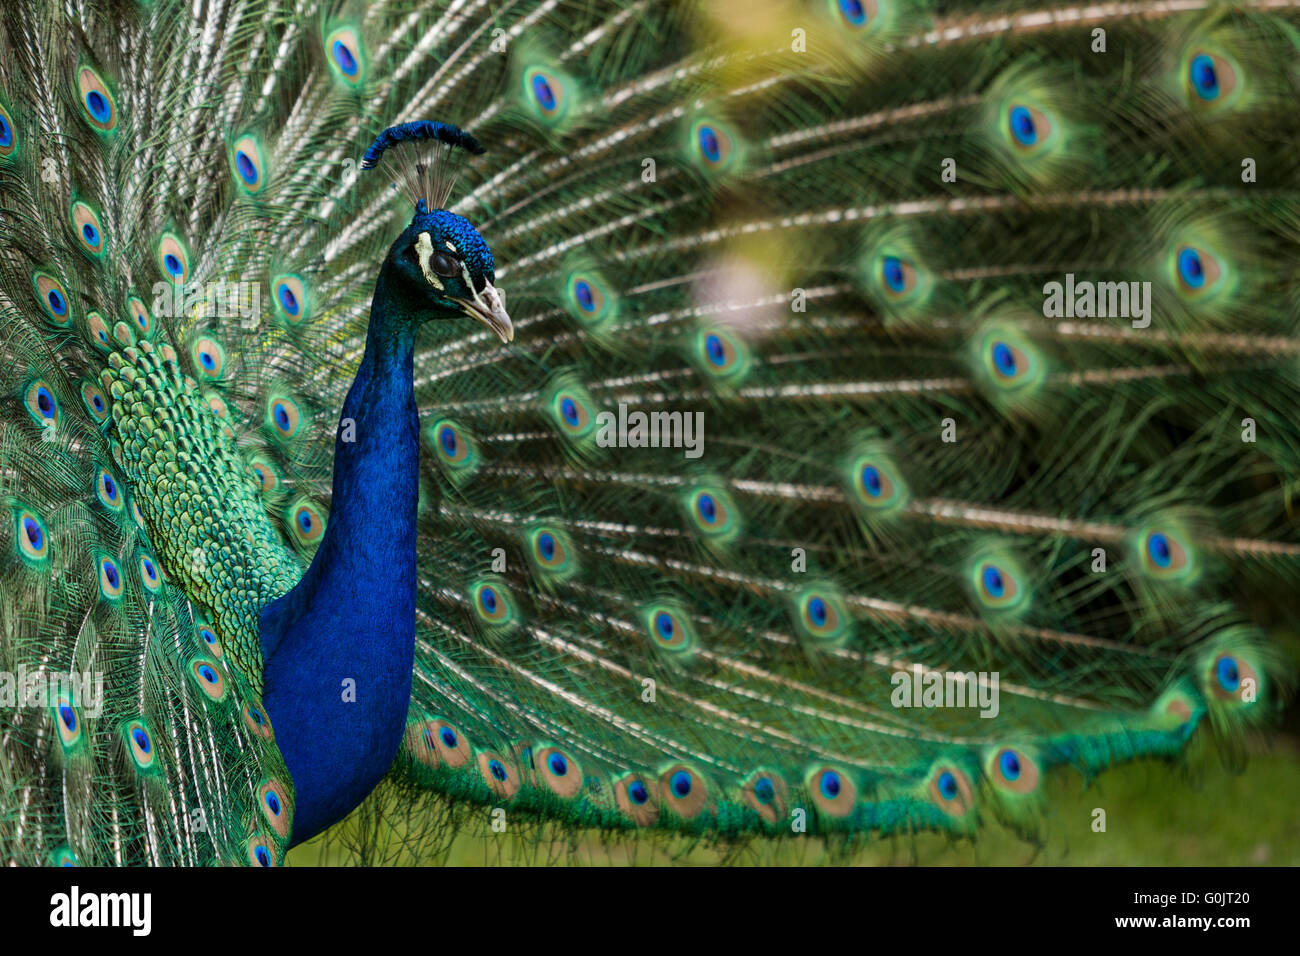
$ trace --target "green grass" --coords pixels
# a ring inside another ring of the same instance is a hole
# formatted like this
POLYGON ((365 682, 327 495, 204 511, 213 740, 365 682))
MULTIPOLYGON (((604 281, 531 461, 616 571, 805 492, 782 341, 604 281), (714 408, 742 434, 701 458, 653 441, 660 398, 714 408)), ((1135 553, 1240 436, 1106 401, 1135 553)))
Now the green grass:
MULTIPOLYGON (((996 824, 986 827, 975 842, 931 834, 871 842, 851 856, 851 862, 866 865, 912 864, 937 865, 1300 865, 1300 818, 1292 802, 1300 790, 1300 742, 1282 736, 1252 755, 1244 772, 1233 772, 1202 748, 1183 766, 1145 760, 1110 771, 1085 788, 1079 776, 1055 773, 1049 780, 1044 846, 1036 847, 996 824), (1106 832, 1092 832, 1093 808, 1106 810, 1106 832)), ((607 842, 597 833, 550 837, 503 837, 487 832, 487 810, 471 812, 453 840, 444 862, 451 865, 538 865, 713 864, 725 859, 721 851, 691 841, 642 835, 607 842)), ((803 864, 837 862, 815 838, 791 838, 772 848, 753 843, 732 853, 736 863, 803 864)), ((334 831, 290 851, 288 865, 337 865, 356 861, 338 845, 338 834, 334 831)), ((384 839, 395 840, 390 829, 384 839)))

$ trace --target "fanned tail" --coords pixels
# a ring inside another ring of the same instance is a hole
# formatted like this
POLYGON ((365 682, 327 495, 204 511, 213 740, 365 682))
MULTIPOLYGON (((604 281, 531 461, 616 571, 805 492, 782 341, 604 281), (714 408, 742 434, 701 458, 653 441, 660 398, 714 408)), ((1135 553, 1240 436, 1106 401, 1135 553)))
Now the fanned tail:
MULTIPOLYGON (((271 743, 234 718, 256 706, 259 677, 225 667, 225 700, 171 675, 204 652, 179 590, 148 598, 133 569, 148 544, 131 512, 90 496, 101 467, 121 479, 94 400, 108 350, 145 364, 214 411, 213 443, 244 525, 282 568, 262 592, 240 581, 221 641, 248 639, 248 608, 310 558, 329 518, 329 463, 343 398, 362 352, 375 267, 411 209, 362 158, 384 127, 427 118, 463 126, 489 151, 463 168, 453 204, 491 244, 516 329, 511 345, 468 323, 422 331, 415 372, 424 438, 417 663, 407 740, 393 773, 399 784, 444 793, 468 814, 500 806, 581 826, 745 833, 973 831, 982 819, 1038 829, 1046 773, 1069 765, 1089 776, 1128 758, 1176 755, 1203 724, 1229 745, 1276 711, 1287 680, 1257 619, 1261 597, 1295 587, 1300 544, 1289 515, 1298 462, 1296 289, 1297 193, 1294 8, 1174 10, 1161 3, 1010 9, 1001 4, 795 3, 713 12, 653 1, 470 3, 449 6, 213 4, 197 24, 188 8, 164 2, 69 24, 61 11, 5 20, 0 179, 7 237, 0 284, 6 331, 4 489, 12 509, 0 625, 8 666, 44 658, 63 672, 90 658, 114 674, 111 720, 147 719, 165 786, 121 772, 130 732, 94 750, 36 824, 4 825, 8 845, 95 847, 94 859, 207 859, 282 847, 264 795, 284 773, 271 743), (220 787, 237 796, 211 846, 171 820, 220 787), (128 600, 105 601, 98 554, 119 560, 128 600), (55 441, 33 451, 46 414, 37 380, 60 409, 55 441), (21 540, 30 512, 52 550, 33 559, 21 540), (53 630, 62 635, 51 658, 35 642, 53 630)), ((57 708, 5 723, 8 766, 49 778, 57 708)), ((195 588, 235 561, 212 570, 160 568, 195 588)))

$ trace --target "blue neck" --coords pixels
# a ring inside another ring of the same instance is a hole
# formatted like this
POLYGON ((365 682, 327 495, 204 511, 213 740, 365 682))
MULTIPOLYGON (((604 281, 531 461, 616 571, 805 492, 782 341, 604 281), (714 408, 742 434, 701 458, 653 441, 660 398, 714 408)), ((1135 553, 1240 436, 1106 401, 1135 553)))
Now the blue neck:
POLYGON ((417 320, 396 294, 386 259, 373 297, 365 354, 340 416, 355 422, 355 442, 345 442, 342 425, 336 439, 331 511, 327 528, 313 562, 295 589, 265 607, 259 620, 265 682, 264 703, 296 790, 292 843, 300 843, 344 817, 374 788, 392 763, 402 740, 409 705, 414 647, 416 591, 416 527, 418 496, 418 415, 413 390, 413 342, 417 320))

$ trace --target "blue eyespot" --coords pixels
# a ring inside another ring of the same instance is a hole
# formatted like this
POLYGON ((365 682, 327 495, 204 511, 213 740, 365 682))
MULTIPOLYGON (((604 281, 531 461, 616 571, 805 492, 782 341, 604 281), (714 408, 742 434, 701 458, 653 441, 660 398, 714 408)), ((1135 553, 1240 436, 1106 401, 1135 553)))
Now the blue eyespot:
POLYGON ((1189 69, 1189 75, 1193 88, 1200 97, 1205 100, 1215 100, 1220 94, 1219 82, 1213 58, 1203 52, 1192 59, 1189 69))
POLYGON ((713 522, 716 517, 716 505, 714 499, 709 494, 701 494, 698 499, 697 506, 700 515, 708 522, 713 522))
POLYGON ((505 782, 508 776, 505 767, 500 761, 494 759, 489 762, 489 771, 495 779, 501 782, 505 782))
POLYGON ((69 704, 60 704, 59 709, 60 718, 66 729, 70 732, 75 731, 77 726, 77 718, 74 710, 69 704))
POLYGON ((1230 693, 1236 692, 1240 684, 1240 672, 1236 659, 1224 655, 1216 664, 1216 678, 1221 688, 1230 693))
POLYGON ((595 303, 590 284, 583 280, 578 280, 575 284, 574 291, 580 306, 585 312, 591 312, 595 310, 595 303))
POLYGON ((215 360, 211 354, 207 352, 202 352, 199 354, 200 362, 204 368, 210 370, 214 369, 216 364, 215 360))
POLYGON ((458 739, 454 731, 450 727, 442 726, 440 733, 441 739, 445 746, 451 749, 455 749, 458 745, 458 739))
POLYGON ((260 725, 264 724, 265 720, 264 716, 258 708, 250 706, 248 709, 249 714, 255 722, 260 725))
POLYGON ((1015 781, 1021 774, 1021 763, 1017 754, 1011 750, 1004 750, 1001 755, 999 763, 1002 776, 1009 781, 1015 781))
POLYGON ((992 353, 995 366, 998 372, 1005 377, 1014 377, 1017 372, 1017 366, 1015 356, 1011 348, 1003 342, 997 342, 993 347, 992 353))
POLYGON ((24 522, 24 528, 26 536, 33 549, 39 550, 42 546, 44 538, 44 534, 39 524, 31 518, 27 518, 24 522))
POLYGON ((567 761, 563 755, 557 752, 553 752, 548 759, 548 767, 551 773, 557 776, 563 776, 567 774, 568 770, 568 765, 567 761))
POLYGON ((839 796, 842 786, 841 780, 839 774, 833 771, 828 770, 822 774, 819 783, 819 789, 823 797, 829 800, 834 800, 839 796))
POLYGON ((1037 142, 1038 136, 1033 117, 1029 109, 1023 106, 1014 106, 1009 113, 1009 123, 1012 134, 1019 143, 1024 146, 1032 146, 1037 142))
POLYGON ((895 293, 902 293, 905 289, 906 279, 902 263, 897 256, 884 256, 882 263, 882 276, 888 288, 895 293))
POLYGON ((495 613, 497 607, 498 601, 497 597, 493 589, 489 587, 486 587, 481 590, 480 599, 484 610, 490 614, 495 613))
POLYGON ((670 641, 673 639, 675 628, 672 616, 668 612, 660 611, 656 616, 655 623, 657 632, 664 641, 670 641))
POLYGON ((710 362, 716 366, 723 366, 726 361, 726 350, 720 338, 715 334, 711 334, 706 337, 705 344, 706 352, 710 362))
POLYGON ((98 231, 92 223, 87 222, 82 225, 82 233, 87 245, 94 246, 98 245, 98 231))
POLYGON ((283 430, 288 430, 290 426, 290 417, 287 410, 283 404, 278 403, 273 407, 273 412, 277 425, 283 430))
POLYGON ((47 296, 50 307, 56 314, 61 316, 66 313, 67 305, 66 301, 62 294, 56 289, 50 289, 47 296))
POLYGON ((846 20, 851 24, 855 26, 860 26, 866 22, 867 18, 866 10, 860 0, 839 0, 839 9, 846 20))
POLYGON ((52 396, 46 388, 40 387, 37 392, 37 405, 42 414, 48 417, 52 414, 54 406, 52 396))
POLYGON ((181 263, 177 256, 169 252, 164 258, 164 265, 169 274, 175 277, 180 277, 184 271, 181 263))
POLYGON ((692 781, 690 773, 684 770, 680 770, 672 776, 670 783, 671 788, 676 797, 680 798, 684 798, 690 794, 692 787, 692 781))
POLYGON ((649 794, 645 786, 642 781, 636 780, 627 787, 627 793, 632 802, 638 805, 644 805, 649 799, 649 794))
POLYGON ((861 479, 864 489, 868 495, 874 498, 880 497, 883 491, 883 486, 880 474, 878 470, 875 466, 865 466, 861 473, 861 479))
POLYGON ((995 598, 1001 598, 1005 592, 1005 583, 1001 573, 994 565, 986 565, 982 572, 982 579, 983 585, 988 594, 995 598))
POLYGON ((448 456, 455 457, 457 446, 457 440, 455 430, 449 426, 444 426, 439 435, 439 440, 443 449, 448 456))
POLYGON ((753 790, 754 796, 760 803, 769 804, 774 801, 776 794, 774 785, 770 778, 766 777, 761 777, 754 783, 753 790))
POLYGON ((945 800, 950 800, 955 799, 958 793, 958 787, 956 779, 951 772, 946 771, 940 775, 937 784, 939 792, 945 800))
POLYGON ((117 588, 119 584, 119 577, 116 567, 110 562, 106 561, 103 565, 103 569, 106 580, 111 588, 117 588))
POLYGON ((262 846, 258 846, 254 852, 255 857, 259 865, 263 867, 271 867, 271 859, 270 854, 266 847, 262 846))
POLYGON ((560 407, 561 414, 567 424, 573 427, 579 426, 579 417, 576 403, 570 398, 565 397, 561 402, 560 407))
POLYGON ((148 578, 152 581, 156 576, 156 569, 152 562, 146 557, 141 564, 148 578))
POLYGON ((101 124, 107 124, 111 117, 111 108, 107 99, 102 93, 96 90, 90 90, 85 97, 85 104, 92 117, 101 124))
POLYGON ((198 667, 198 672, 201 678, 206 682, 210 684, 216 684, 218 679, 216 672, 211 666, 205 664, 198 667))
POLYGON ((808 613, 810 618, 815 625, 819 627, 824 627, 827 620, 827 607, 825 601, 819 597, 813 597, 808 604, 808 613))
POLYGON ((533 76, 531 85, 533 93, 539 105, 548 113, 554 111, 556 107, 556 98, 548 80, 544 75, 538 73, 533 76))
POLYGON ((356 59, 351 50, 340 40, 336 40, 332 47, 332 53, 337 64, 344 73, 349 76, 355 76, 358 66, 356 59))
POLYGON ((542 533, 538 538, 538 547, 543 557, 548 560, 553 559, 555 551, 555 538, 549 533, 542 533))
POLYGON ((294 315, 298 314, 299 306, 297 298, 286 282, 279 285, 278 294, 280 302, 287 313, 294 315))
POLYGON ((1205 282, 1204 267, 1199 253, 1194 248, 1186 247, 1179 251, 1177 258, 1177 266, 1180 277, 1187 286, 1194 288, 1200 288, 1205 282))
POLYGON ((265 795, 265 802, 267 807, 273 815, 278 816, 281 812, 281 805, 278 796, 272 791, 268 791, 265 795))
POLYGON ((1148 553, 1153 563, 1159 567, 1166 568, 1170 566, 1172 557, 1169 541, 1165 535, 1157 532, 1150 535, 1148 539, 1148 553))
POLYGON ((147 754, 151 751, 151 742, 149 736, 142 728, 137 727, 132 730, 132 737, 136 746, 142 753, 147 754))
POLYGON ((215 644, 217 640, 215 633, 209 628, 205 627, 200 629, 200 634, 203 640, 210 645, 215 644))
POLYGON ((302 509, 297 516, 299 526, 303 532, 308 533, 312 530, 313 524, 312 518, 310 513, 307 509, 302 509))
POLYGON ((13 143, 12 129, 6 118, 0 114, 0 148, 7 148, 13 143))
POLYGON ((109 474, 104 474, 102 484, 106 497, 111 501, 117 500, 117 487, 113 478, 109 474))
POLYGON ((236 167, 241 177, 248 185, 255 185, 258 177, 257 169, 247 154, 239 149, 236 153, 236 167))
POLYGON ((698 138, 701 151, 706 159, 710 162, 717 163, 721 158, 721 148, 716 131, 711 126, 703 125, 698 129, 698 138))

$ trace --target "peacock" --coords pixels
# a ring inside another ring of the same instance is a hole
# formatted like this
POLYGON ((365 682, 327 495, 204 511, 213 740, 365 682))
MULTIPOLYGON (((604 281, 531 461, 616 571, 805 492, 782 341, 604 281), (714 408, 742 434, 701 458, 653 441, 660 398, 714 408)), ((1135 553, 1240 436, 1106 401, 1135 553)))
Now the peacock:
POLYGON ((1291 679, 1275 638, 1300 577, 1300 256, 1300 3, 1151 0, 495 0, 38 0, 4 9, 0 50, 0 859, 26 865, 276 864, 382 790, 414 841, 488 816, 642 839, 679 832, 727 842, 817 838, 842 846, 929 830, 969 839, 994 822, 1034 839, 1048 824, 1052 773, 1096 774, 1134 758, 1179 759, 1195 736, 1234 754, 1276 720, 1291 679))

